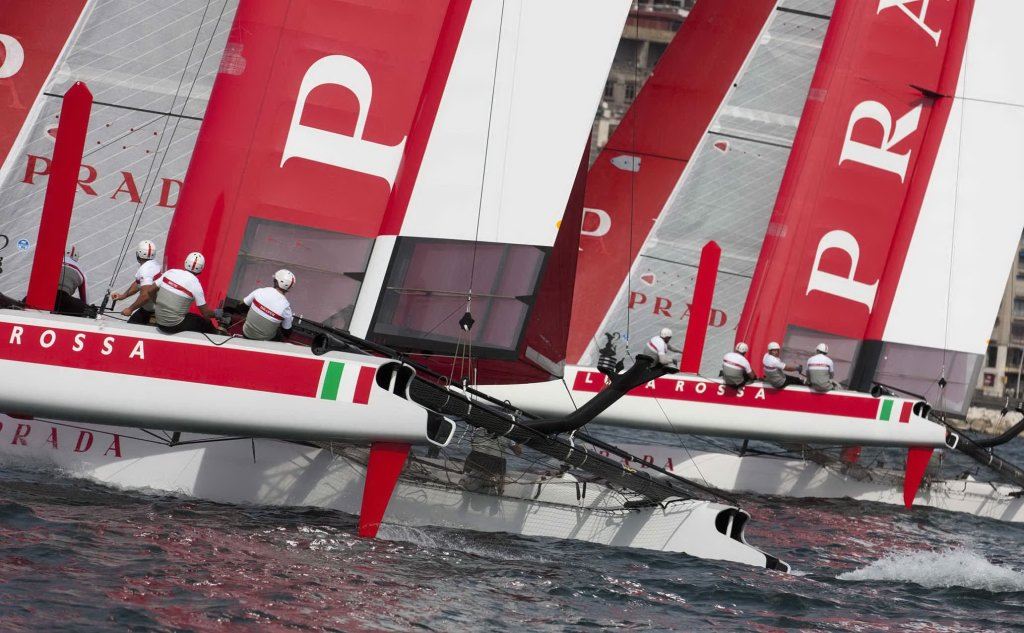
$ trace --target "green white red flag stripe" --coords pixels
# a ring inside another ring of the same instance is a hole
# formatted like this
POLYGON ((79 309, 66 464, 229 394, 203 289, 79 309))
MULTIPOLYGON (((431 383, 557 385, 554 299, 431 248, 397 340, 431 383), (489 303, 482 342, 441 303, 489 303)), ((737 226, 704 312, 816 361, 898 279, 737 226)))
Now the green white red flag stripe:
POLYGON ((324 367, 319 392, 319 399, 336 401, 340 400, 360 404, 368 404, 368 402, 375 373, 375 367, 335 361, 329 361, 324 367))

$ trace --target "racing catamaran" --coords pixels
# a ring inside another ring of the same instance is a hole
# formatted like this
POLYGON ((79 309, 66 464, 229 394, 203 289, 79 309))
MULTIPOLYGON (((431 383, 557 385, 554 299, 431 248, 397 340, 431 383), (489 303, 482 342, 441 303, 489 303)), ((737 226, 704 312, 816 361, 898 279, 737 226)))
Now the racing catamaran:
MULTIPOLYGON (((533 0, 357 3, 293 0, 239 3, 166 242, 166 266, 201 247, 211 273, 203 279, 209 303, 221 304, 286 262, 301 279, 292 301, 310 306, 295 329, 298 345, 189 333, 168 336, 146 326, 118 322, 104 298, 96 319, 51 315, 65 243, 77 242, 85 270, 95 278, 98 258, 116 264, 110 287, 124 277, 120 265, 137 231, 158 232, 144 212, 166 206, 161 175, 192 101, 196 86, 227 11, 197 4, 192 42, 162 123, 143 187, 122 171, 123 200, 136 204, 118 249, 109 234, 110 219, 75 191, 94 188, 89 154, 122 141, 92 112, 155 110, 99 98, 125 88, 120 66, 93 73, 95 96, 80 82, 58 97, 77 69, 65 64, 43 91, 44 106, 18 111, 37 127, 52 125, 46 107, 60 107, 52 157, 8 151, 8 163, 24 159, 30 178, 7 178, 28 186, 47 180, 41 206, 21 204, 6 225, 21 250, 9 259, 8 295, 28 286, 26 298, 0 311, 0 361, 11 378, 0 390, 0 450, 6 459, 26 459, 114 485, 176 492, 226 502, 314 505, 358 513, 360 535, 374 536, 381 522, 462 527, 671 551, 783 570, 789 566, 744 542, 745 511, 721 502, 721 494, 662 470, 657 476, 622 466, 619 448, 615 459, 533 427, 538 417, 469 386, 491 373, 541 375, 546 350, 564 348, 566 323, 526 319, 534 301, 553 304, 575 259, 582 196, 581 153, 629 4, 626 0, 548 3, 533 0), (353 333, 373 327, 437 353, 421 362, 353 333), (454 379, 431 368, 440 355, 470 367, 454 379), (494 364, 480 363, 473 347, 496 352, 494 364), (555 88, 564 93, 555 106, 539 102, 555 88)), ((81 12, 64 48, 65 61, 86 40, 90 54, 124 45, 109 35, 115 2, 64 5, 81 12)), ((666 368, 640 361, 615 380, 609 401, 665 372, 666 368)), ((31 17, 33 3, 14 3, 14 27, 31 17)))
POLYGON ((1024 197, 1016 183, 1024 162, 1024 84, 1005 64, 1023 53, 1013 27, 1024 15, 1018 3, 983 0, 940 2, 766 1, 698 3, 590 172, 568 357, 582 367, 566 371, 572 402, 551 403, 550 413, 572 409, 599 375, 587 367, 610 366, 640 348, 634 343, 665 326, 686 332, 701 248, 710 239, 722 246, 722 265, 708 322, 705 355, 692 372, 716 376, 722 355, 740 340, 750 343, 755 370, 769 341, 782 342, 786 363, 801 366, 819 341, 830 344, 840 382, 875 399, 840 392, 823 397, 792 386, 782 393, 757 383, 738 393, 698 376, 665 379, 617 404, 600 420, 614 425, 789 443, 770 456, 744 452, 738 442, 732 453, 698 452, 692 460, 670 444, 634 450, 726 490, 801 496, 846 497, 903 503, 909 490, 902 473, 834 456, 805 444, 872 445, 888 424, 918 421, 931 439, 919 436, 921 446, 957 446, 998 469, 996 484, 929 474, 918 502, 1007 520, 1022 520, 1019 470, 956 431, 914 417, 914 411, 936 410, 930 415, 965 414, 1024 222, 1024 197), (861 428, 847 433, 847 441, 827 436, 831 419, 792 408, 802 399, 820 414, 847 399, 863 408, 861 428), (733 406, 683 406, 700 397, 733 406), (693 387, 708 384, 698 397, 693 387))

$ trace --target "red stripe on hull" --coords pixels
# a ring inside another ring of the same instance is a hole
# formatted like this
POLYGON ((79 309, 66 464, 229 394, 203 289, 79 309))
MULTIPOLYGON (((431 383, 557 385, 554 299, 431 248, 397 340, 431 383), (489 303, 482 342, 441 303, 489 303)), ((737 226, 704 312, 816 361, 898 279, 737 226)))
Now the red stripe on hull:
POLYGON ((357 404, 368 404, 370 394, 375 374, 375 368, 367 366, 361 366, 358 376, 353 397, 353 402, 357 404))
MULTIPOLYGON (((75 369, 259 391, 297 396, 316 397, 323 361, 314 359, 263 353, 254 351, 193 344, 173 340, 147 339, 96 332, 84 332, 63 328, 0 323, 0 359, 75 369), (12 333, 13 328, 21 328, 20 337, 12 333)), ((372 378, 373 368, 364 366, 361 370, 369 370, 372 378)))
MULTIPOLYGON (((875 421, 878 409, 877 399, 831 393, 822 394, 805 391, 783 390, 769 388, 747 387, 740 391, 722 384, 703 380, 690 380, 656 379, 652 388, 649 384, 630 391, 629 396, 701 403, 708 403, 751 408, 854 417, 875 421), (680 381, 684 387, 678 388, 680 381)), ((576 391, 596 393, 605 386, 605 376, 597 372, 581 372, 576 375, 573 386, 576 391)))
POLYGON ((912 414, 913 402, 904 402, 901 409, 899 417, 899 422, 904 423, 908 423, 912 414))

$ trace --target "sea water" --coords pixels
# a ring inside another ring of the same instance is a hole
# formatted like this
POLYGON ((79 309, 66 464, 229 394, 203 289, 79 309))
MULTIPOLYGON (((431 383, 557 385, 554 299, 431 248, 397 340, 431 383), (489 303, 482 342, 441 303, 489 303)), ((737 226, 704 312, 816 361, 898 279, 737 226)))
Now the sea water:
POLYGON ((39 630, 297 630, 580 631, 594 628, 670 630, 911 630, 934 631, 1007 630, 1024 626, 1024 526, 926 508, 908 512, 898 507, 841 500, 803 500, 745 497, 742 504, 753 515, 747 540, 793 564, 794 574, 785 574, 673 554, 606 547, 578 542, 431 528, 384 527, 378 541, 356 538, 356 518, 339 512, 225 505, 163 495, 119 491, 53 473, 9 465, 0 470, 0 631, 39 630))

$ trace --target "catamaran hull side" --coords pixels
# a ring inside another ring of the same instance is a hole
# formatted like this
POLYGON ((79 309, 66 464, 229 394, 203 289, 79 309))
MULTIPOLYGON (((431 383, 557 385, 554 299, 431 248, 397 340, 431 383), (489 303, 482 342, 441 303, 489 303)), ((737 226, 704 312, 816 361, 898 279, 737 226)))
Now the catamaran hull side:
POLYGON ((378 385, 377 376, 387 359, 333 352, 317 357, 307 348, 218 336, 216 343, 199 334, 185 333, 168 336, 150 327, 0 309, 0 410, 17 414, 79 422, 214 434, 316 440, 422 443, 427 442, 427 411, 378 385))
MULTIPOLYGON (((66 473, 124 489, 164 491, 223 503, 321 507, 354 514, 359 513, 366 468, 360 463, 326 450, 277 440, 231 441, 170 447, 149 441, 143 432, 99 425, 69 426, 57 422, 23 421, 0 415, 0 459, 10 464, 57 468, 66 473)), ((436 526, 586 541, 599 544, 674 552, 770 568, 786 569, 786 565, 742 541, 743 513, 722 504, 687 499, 639 509, 622 509, 621 497, 604 487, 560 480, 506 487, 504 498, 452 488, 401 480, 397 486, 385 516, 385 523, 413 526, 436 526)))
MULTIPOLYGON (((871 480, 862 480, 822 466, 809 460, 774 456, 745 455, 689 450, 679 447, 656 445, 620 445, 626 450, 659 466, 666 467, 678 475, 700 481, 725 491, 803 498, 845 498, 903 506, 902 472, 890 471, 871 480)), ((1011 522, 1024 522, 1024 499, 1010 495, 1018 490, 1011 486, 992 484, 971 479, 924 482, 913 504, 1011 522)))
MULTIPOLYGON (((596 419, 603 424, 681 434, 696 434, 772 441, 858 445, 945 447, 946 430, 919 415, 923 403, 896 397, 875 398, 867 394, 851 392, 816 393, 803 386, 779 390, 757 383, 738 390, 693 374, 673 374, 635 389, 610 407, 596 419)), ((566 366, 564 380, 518 385, 489 385, 482 389, 492 396, 519 404, 533 413, 549 417, 565 416, 594 396, 606 384, 604 375, 590 368, 566 366)))

